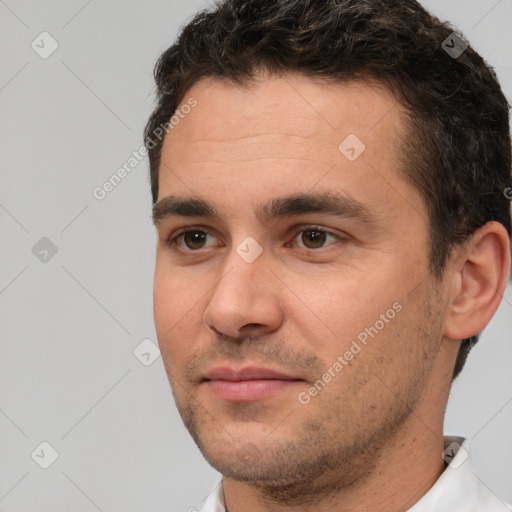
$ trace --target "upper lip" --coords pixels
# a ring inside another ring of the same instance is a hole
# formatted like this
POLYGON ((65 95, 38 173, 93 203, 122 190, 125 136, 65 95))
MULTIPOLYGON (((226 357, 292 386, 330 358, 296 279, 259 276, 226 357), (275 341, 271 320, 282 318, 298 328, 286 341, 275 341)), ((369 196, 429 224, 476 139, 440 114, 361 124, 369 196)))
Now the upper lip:
POLYGON ((210 369, 205 376, 205 380, 220 380, 235 381, 258 380, 272 379, 273 380, 300 380, 300 379, 272 369, 255 366, 247 366, 239 369, 235 369, 228 366, 220 366, 210 369))

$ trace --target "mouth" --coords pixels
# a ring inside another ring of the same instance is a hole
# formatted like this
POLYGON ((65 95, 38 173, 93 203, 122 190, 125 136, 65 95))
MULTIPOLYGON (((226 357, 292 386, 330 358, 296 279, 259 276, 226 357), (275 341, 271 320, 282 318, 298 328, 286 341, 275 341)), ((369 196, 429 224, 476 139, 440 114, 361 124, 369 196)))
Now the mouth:
POLYGON ((287 390, 298 383, 303 382, 302 379, 272 369, 254 366, 249 366, 238 369, 226 366, 219 366, 208 371, 202 381, 214 395, 222 400, 229 402, 253 402, 269 398, 277 394, 287 390))

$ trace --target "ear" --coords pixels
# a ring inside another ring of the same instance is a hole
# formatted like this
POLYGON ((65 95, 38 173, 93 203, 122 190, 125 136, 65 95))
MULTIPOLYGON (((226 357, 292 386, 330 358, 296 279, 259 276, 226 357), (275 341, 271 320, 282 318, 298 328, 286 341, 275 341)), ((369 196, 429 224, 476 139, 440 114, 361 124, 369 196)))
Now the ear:
POLYGON ((444 334, 448 339, 461 340, 466 339, 481 332, 489 322, 498 308, 503 296, 509 275, 511 259, 510 250, 510 239, 504 226, 498 222, 492 221, 487 223, 476 231, 457 253, 457 258, 450 267, 448 278, 448 298, 444 326, 444 334))

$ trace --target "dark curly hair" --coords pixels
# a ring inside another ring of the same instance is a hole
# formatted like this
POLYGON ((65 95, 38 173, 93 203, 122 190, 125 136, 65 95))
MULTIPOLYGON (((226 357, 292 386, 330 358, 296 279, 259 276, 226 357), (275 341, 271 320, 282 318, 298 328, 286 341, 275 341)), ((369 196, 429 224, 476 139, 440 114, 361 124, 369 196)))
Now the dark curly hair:
MULTIPOLYGON (((373 80, 387 87, 408 114, 404 116, 409 135, 403 143, 401 174, 423 195, 429 214, 429 258, 432 274, 440 279, 453 247, 463 242, 480 227, 492 219, 502 224, 511 236, 510 198, 512 193, 509 106, 492 69, 452 27, 430 14, 416 0, 224 0, 196 15, 182 30, 177 41, 160 56, 154 71, 157 88, 157 105, 145 128, 144 137, 149 156, 152 197, 155 204, 158 196, 160 158, 163 138, 153 136, 174 115, 191 86, 204 77, 224 78, 240 85, 250 84, 257 71, 265 70, 276 76, 292 72, 344 82, 362 80, 373 80), (451 47, 461 55, 448 51, 451 47)), ((455 366, 453 379, 461 372, 471 347, 479 340, 477 335, 463 341, 455 366)))

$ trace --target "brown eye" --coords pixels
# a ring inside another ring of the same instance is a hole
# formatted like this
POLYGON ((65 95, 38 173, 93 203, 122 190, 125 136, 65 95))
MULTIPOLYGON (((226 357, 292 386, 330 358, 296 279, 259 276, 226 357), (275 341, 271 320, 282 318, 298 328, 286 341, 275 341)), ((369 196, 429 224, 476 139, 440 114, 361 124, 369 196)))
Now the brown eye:
POLYGON ((181 230, 172 234, 170 238, 168 239, 167 244, 172 250, 177 251, 182 255, 185 253, 200 252, 200 251, 223 246, 219 239, 200 227, 192 227, 190 228, 181 230))
POLYGON ((205 242, 208 235, 202 231, 189 231, 182 234, 185 245, 190 249, 199 249, 203 248, 205 242))
POLYGON ((189 229, 183 230, 177 234, 173 234, 168 240, 167 244, 172 250, 177 251, 182 255, 186 253, 198 252, 202 250, 217 247, 221 247, 222 243, 214 236, 202 229, 191 228, 189 229))
POLYGON ((295 228, 294 233, 293 246, 308 250, 320 249, 341 241, 343 237, 326 230, 319 226, 313 225, 302 225, 295 228))
POLYGON ((307 230, 303 231, 301 238, 302 241, 305 246, 310 249, 315 249, 323 246, 325 243, 327 237, 327 233, 314 229, 316 230, 307 230))

